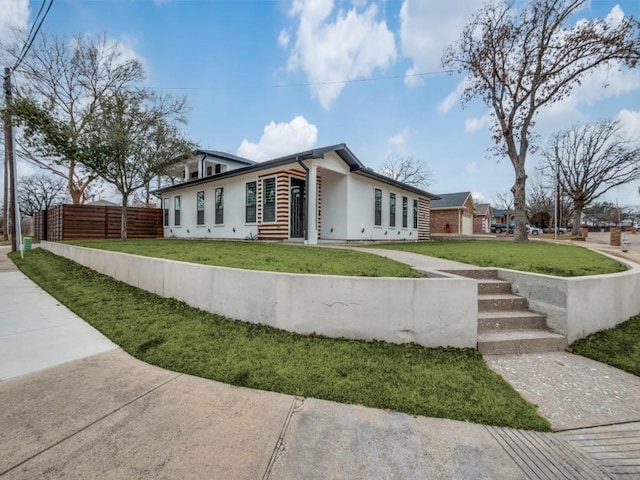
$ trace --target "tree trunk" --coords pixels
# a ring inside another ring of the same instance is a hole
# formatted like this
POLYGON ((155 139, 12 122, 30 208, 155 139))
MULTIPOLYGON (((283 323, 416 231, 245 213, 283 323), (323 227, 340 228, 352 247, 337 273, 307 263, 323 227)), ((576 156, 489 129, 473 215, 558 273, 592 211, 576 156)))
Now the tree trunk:
POLYGON ((121 225, 121 241, 127 241, 127 213, 128 195, 122 194, 122 202, 121 225))
POLYGON ((528 243, 527 221, 526 208, 526 190, 525 186, 527 177, 523 166, 517 169, 516 174, 516 181, 513 188, 514 200, 514 219, 515 223, 514 234, 514 243, 528 243))
POLYGON ((574 206, 574 210, 572 218, 572 236, 581 236, 581 219, 584 205, 575 202, 574 206))

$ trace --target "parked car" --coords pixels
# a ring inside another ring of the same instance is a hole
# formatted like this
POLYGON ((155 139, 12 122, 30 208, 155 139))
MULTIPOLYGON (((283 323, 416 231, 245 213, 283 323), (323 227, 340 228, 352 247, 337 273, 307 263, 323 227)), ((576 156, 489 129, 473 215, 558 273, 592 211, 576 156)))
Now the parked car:
MULTIPOLYGON (((493 224, 491 227, 491 232, 493 233, 500 234, 506 231, 510 234, 514 234, 514 223, 510 222, 507 230, 507 225, 503 224, 493 224)), ((528 233, 534 235, 538 235, 542 234, 542 229, 540 228, 527 225, 527 229, 528 233)))

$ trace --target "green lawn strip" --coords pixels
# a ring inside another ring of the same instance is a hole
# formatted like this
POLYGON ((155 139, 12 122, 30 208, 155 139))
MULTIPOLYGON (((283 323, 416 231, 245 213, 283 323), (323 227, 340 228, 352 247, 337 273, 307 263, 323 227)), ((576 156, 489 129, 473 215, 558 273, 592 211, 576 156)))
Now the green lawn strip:
POLYGON ((293 334, 265 326, 236 321, 195 309, 173 299, 166 299, 129 286, 45 251, 38 249, 27 253, 22 260, 19 255, 10 255, 21 270, 64 304, 134 356, 154 365, 235 385, 386 409, 419 415, 447 418, 508 427, 546 431, 550 429, 549 422, 537 415, 535 406, 525 401, 498 375, 489 369, 480 355, 470 349, 429 349, 413 344, 397 345, 378 341, 368 342, 293 334))
POLYGON ((231 241, 163 239, 132 239, 125 242, 114 240, 95 240, 66 242, 74 245, 133 254, 202 264, 244 269, 306 274, 313 274, 376 277, 422 277, 407 265, 379 256, 356 251, 332 248, 308 247, 275 243, 231 241))
POLYGON ((627 270, 623 265, 605 256, 582 247, 541 242, 532 242, 525 244, 518 244, 511 241, 481 240, 437 240, 432 242, 380 244, 374 247, 412 252, 484 267, 495 267, 565 277, 614 273, 627 270))
POLYGON ((640 376, 640 315, 637 315, 613 328, 592 334, 584 339, 574 342, 571 346, 574 353, 614 366, 635 375, 640 376))

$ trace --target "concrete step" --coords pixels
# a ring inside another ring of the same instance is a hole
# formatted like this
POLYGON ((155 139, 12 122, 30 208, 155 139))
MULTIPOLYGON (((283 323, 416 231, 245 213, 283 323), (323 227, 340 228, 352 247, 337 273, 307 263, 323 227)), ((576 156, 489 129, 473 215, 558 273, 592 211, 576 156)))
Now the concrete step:
POLYGON ((527 310, 528 302, 526 298, 510 294, 493 294, 489 295, 478 295, 478 312, 497 311, 518 311, 527 310))
POLYGON ((483 333, 492 331, 507 330, 546 329, 546 318, 544 315, 528 311, 487 311, 485 312, 479 312, 478 319, 478 332, 483 333))
POLYGON ((443 270, 444 272, 465 277, 475 279, 497 279, 497 270, 491 269, 485 269, 480 268, 476 269, 467 269, 443 270))
POLYGON ((478 334, 478 352, 484 355, 533 353, 556 351, 563 350, 566 346, 566 340, 564 336, 546 330, 536 329, 528 329, 524 330, 506 330, 486 332, 478 334))
POLYGON ((512 293, 511 283, 505 281, 494 279, 485 279, 481 280, 478 280, 478 295, 501 294, 508 294, 512 293))

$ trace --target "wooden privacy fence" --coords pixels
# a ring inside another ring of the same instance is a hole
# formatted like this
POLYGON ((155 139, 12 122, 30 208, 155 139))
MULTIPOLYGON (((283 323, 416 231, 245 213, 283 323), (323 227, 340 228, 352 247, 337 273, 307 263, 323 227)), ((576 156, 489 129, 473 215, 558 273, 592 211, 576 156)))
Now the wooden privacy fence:
MULTIPOLYGON (((58 241, 80 239, 119 239, 121 235, 121 207, 114 206, 60 205, 47 210, 38 212, 34 217, 34 233, 36 240, 58 241)), ((162 209, 156 208, 141 208, 127 207, 127 238, 154 238, 163 237, 162 209)))

